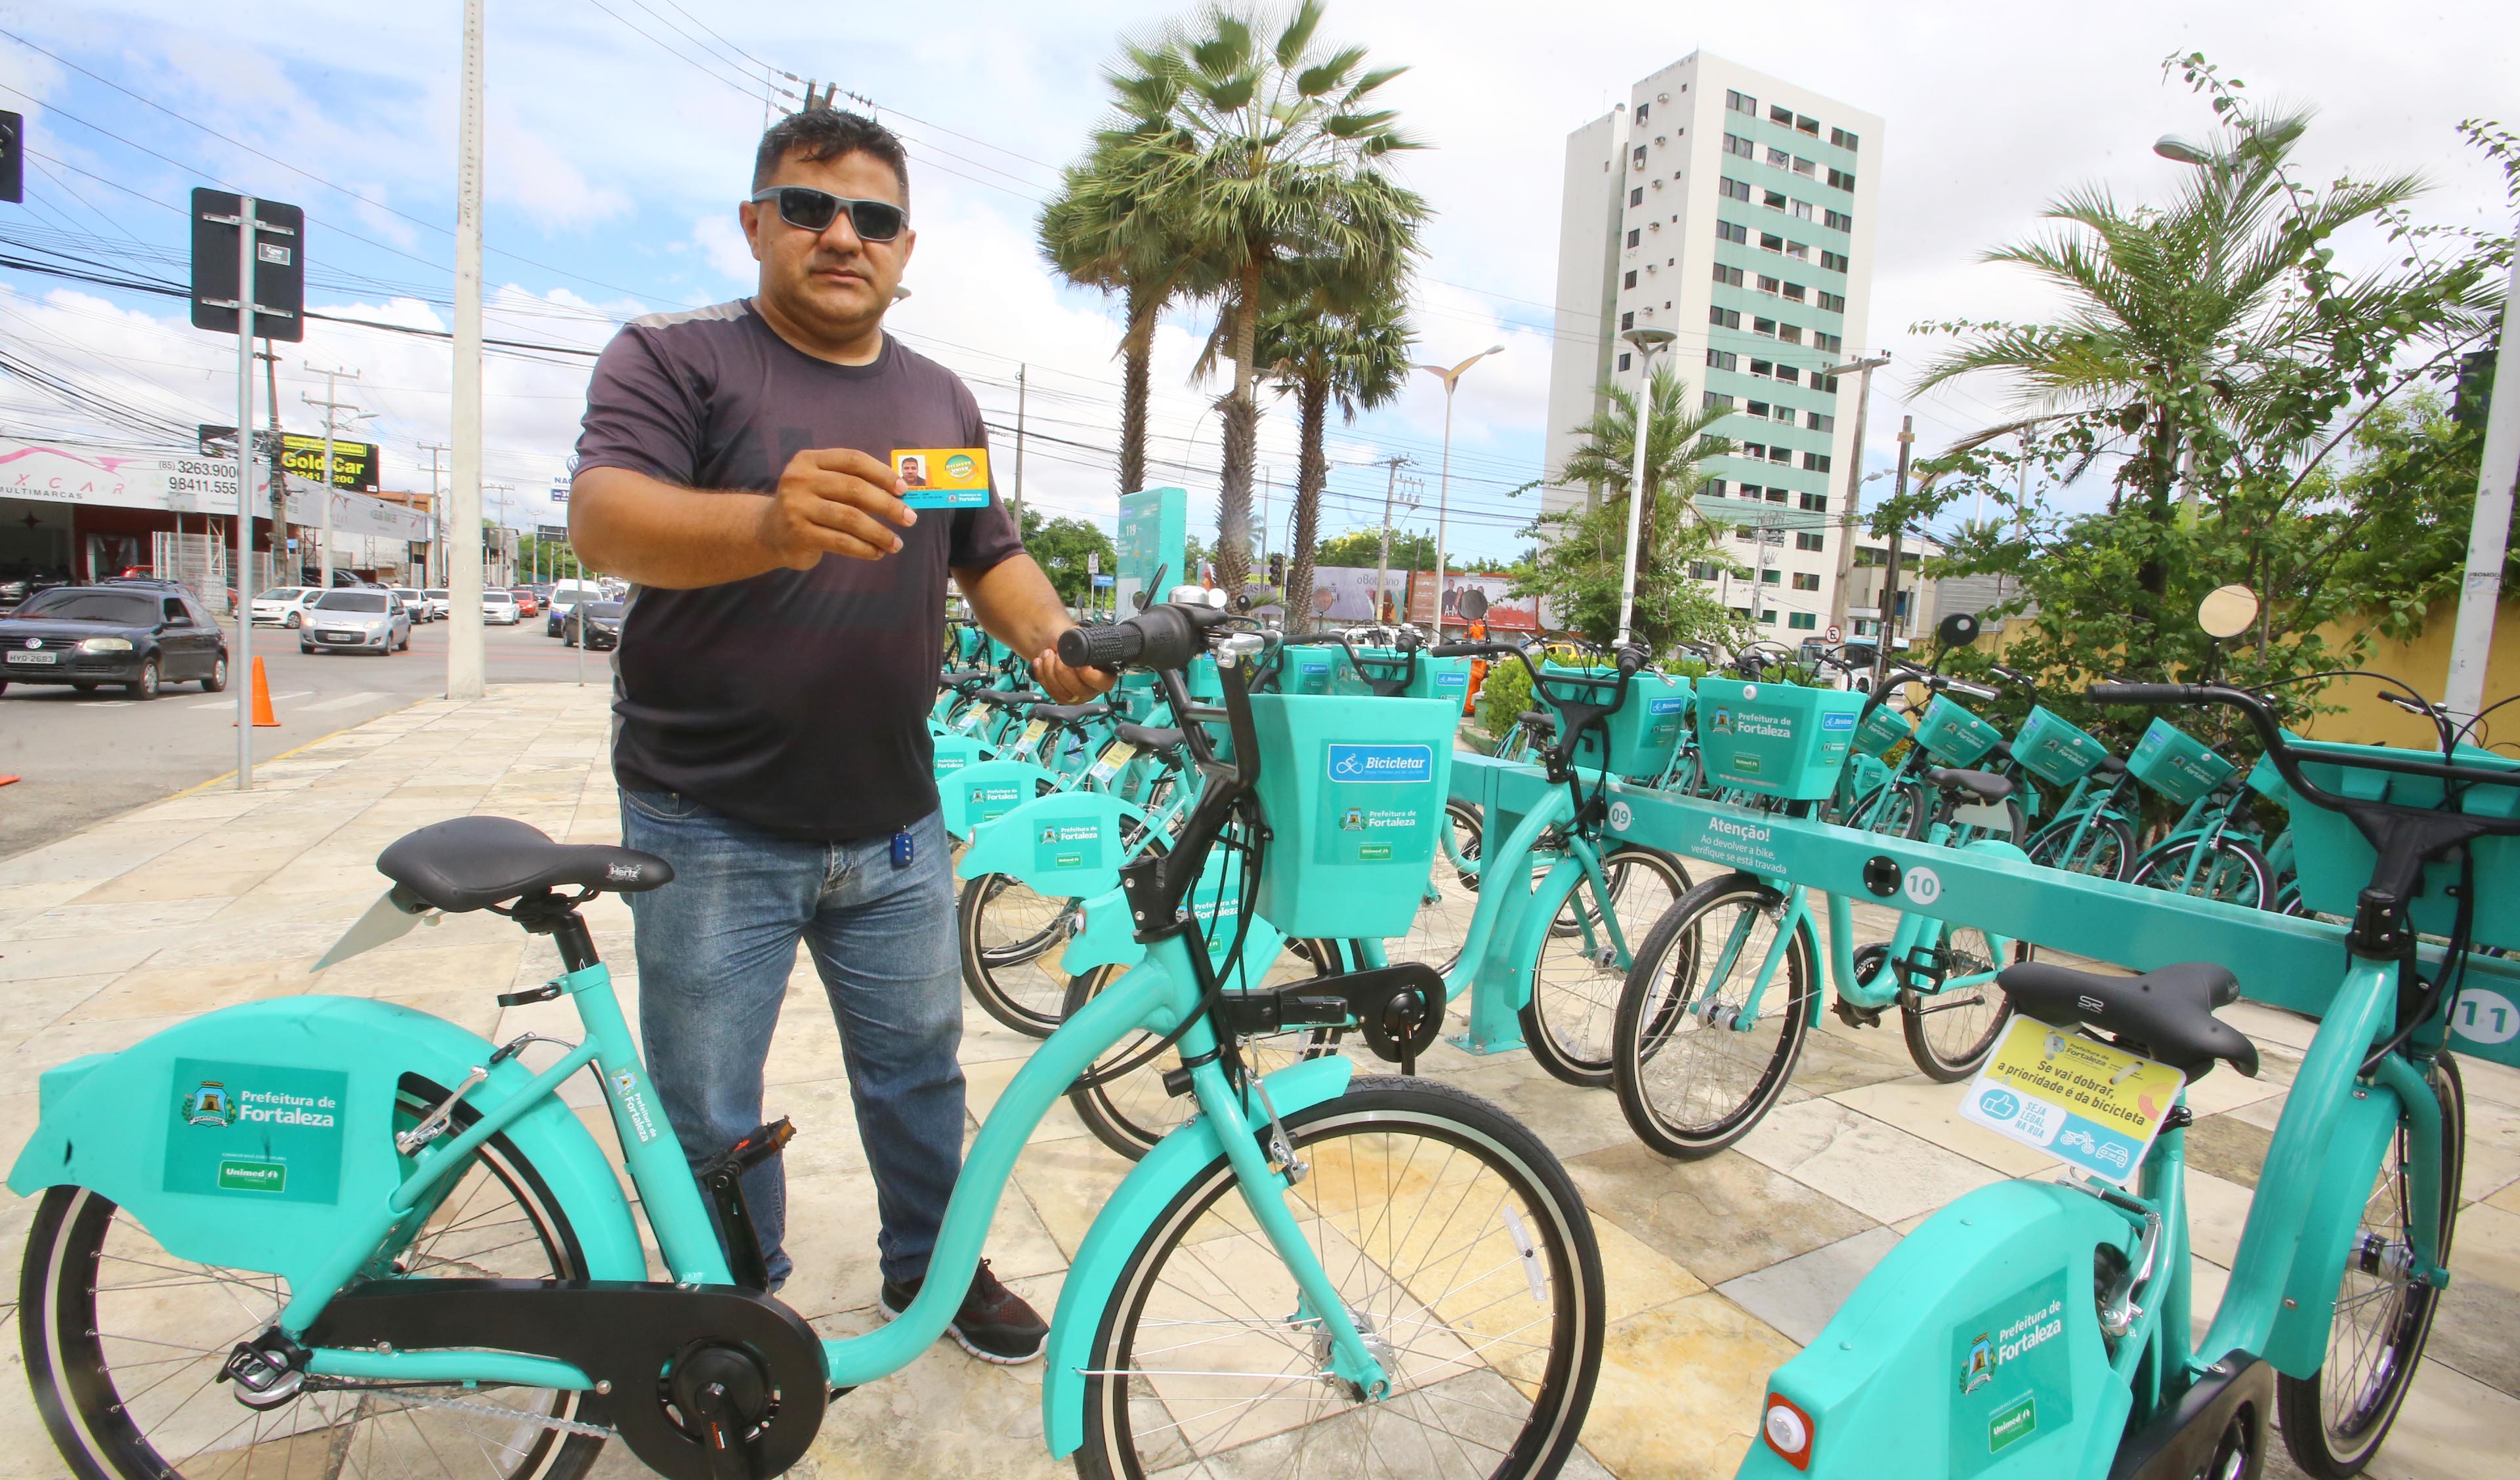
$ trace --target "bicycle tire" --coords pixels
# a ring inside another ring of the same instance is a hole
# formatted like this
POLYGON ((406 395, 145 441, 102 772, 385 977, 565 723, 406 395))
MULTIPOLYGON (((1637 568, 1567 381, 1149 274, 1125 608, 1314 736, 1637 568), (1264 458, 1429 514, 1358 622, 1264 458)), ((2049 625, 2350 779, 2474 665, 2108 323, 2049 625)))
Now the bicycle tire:
POLYGON ((1481 854, 1484 820, 1479 808, 1454 799, 1445 804, 1446 826, 1453 830, 1454 850, 1481 863, 1480 873, 1458 869, 1440 845, 1430 866, 1426 890, 1407 932, 1385 943, 1389 962, 1423 961, 1441 974, 1449 972, 1457 961, 1477 906, 1477 893, 1485 866, 1481 854))
MULTIPOLYGON (((1594 921, 1596 949, 1607 947, 1598 924, 1601 905, 1585 897, 1592 881, 1581 874, 1573 876, 1529 967, 1530 997, 1517 1012, 1525 1047, 1550 1076, 1579 1088, 1606 1088, 1610 1086, 1613 1028, 1626 969, 1615 963, 1604 964, 1586 955, 1584 923, 1594 921)), ((1638 944, 1663 915, 1693 887, 1684 864, 1668 852, 1633 845, 1617 849, 1601 860, 1609 899, 1633 962, 1638 944)))
POLYGON ((2137 854, 2137 841, 2130 825, 2115 816, 2093 817, 2083 829, 2083 847, 2071 868, 2061 858, 2071 841, 2078 823, 2071 819, 2061 820, 2033 837, 2025 850, 2034 864, 2097 877, 2123 880, 2131 871, 2137 854))
POLYGON ((2137 865, 2128 881, 2136 884, 2274 912, 2278 901, 2272 870, 2261 852, 2244 840, 2228 834, 2207 845, 2195 837, 2155 848, 2137 865), (2208 848, 2209 860, 2198 867, 2198 876, 2180 887, 2188 866, 2186 861, 2200 845, 2208 848))
MULTIPOLYGON (((2386 1441, 2422 1357, 2439 1304, 2440 1290, 2385 1274, 2385 1248, 2374 1272, 2357 1255, 2348 1256, 2321 1369, 2306 1378, 2277 1375, 2276 1414, 2286 1447, 2301 1469, 2317 1480, 2345 1480, 2363 1471, 2386 1441), (2373 1370, 2348 1398, 2341 1415, 2329 1401, 2329 1377, 2340 1357, 2368 1358, 2373 1370), (2355 1320, 2373 1307, 2379 1312, 2370 1324, 2355 1320)), ((2432 1082, 2443 1108, 2442 1142, 2445 1151, 2439 1261, 2448 1266, 2463 1173, 2464 1091, 2453 1057, 2445 1054, 2435 1060, 2432 1082)), ((2365 1206, 2362 1237, 2385 1236, 2392 1246, 2410 1236, 2408 1167, 2410 1136, 2403 1119, 2384 1153, 2365 1206)))
POLYGON ((1896 785, 1873 812, 1866 830, 1921 841, 1929 830, 1934 808, 1933 800, 1921 783, 1912 781, 1896 785))
MULTIPOLYGON (((1162 1084, 1162 1074, 1180 1063, 1177 1049, 1155 1047, 1162 1035, 1140 1031, 1100 1055, 1066 1094, 1069 1105, 1101 1144, 1132 1162, 1144 1156, 1165 1135, 1198 1112, 1194 1099, 1172 1095, 1162 1084)), ((1346 1029, 1325 1025, 1240 1040, 1245 1062, 1258 1074, 1336 1051, 1346 1029)), ((1300 940, 1288 943, 1288 958, 1310 964, 1314 977, 1333 976, 1345 968, 1345 949, 1336 941, 1300 940)), ((1070 1016, 1120 975, 1123 967, 1103 966, 1072 977, 1063 1008, 1070 1016)), ((1273 969, 1263 979, 1274 985, 1305 974, 1273 969)))
MULTIPOLYGON (((1902 990, 1899 1000, 1903 1033, 1913 1063, 1929 1078, 1946 1084, 1970 1078, 1983 1064, 2012 1018, 2011 1000, 1992 983, 1980 988, 1975 1006, 1993 1005, 1992 1012, 1941 1023, 1927 1021, 1966 1009, 1971 1004, 1940 1003, 1941 991, 1902 990), (1948 1035, 1937 1043, 1936 1031, 1948 1026, 1959 1029, 1957 1039, 1948 1035), (1971 1025, 1981 1022, 1985 1025, 1971 1032, 1971 1025)), ((1994 939, 1976 926, 1949 926, 1935 947, 1930 974, 1938 986, 1953 973, 1954 959, 1973 937, 1977 949, 1966 953, 1967 975, 1994 968, 1994 939)), ((2034 949, 2027 941, 2013 941, 2007 965, 2030 960, 2034 949)))
MULTIPOLYGON (((967 881, 957 901, 957 947, 964 983, 975 1002, 998 1023, 1028 1037, 1046 1039, 1062 1020, 1068 976, 1057 969, 1056 955, 1072 935, 1079 899, 1042 896, 1008 874, 981 874, 967 881)), ((1129 818, 1123 822, 1120 840, 1123 849, 1135 848, 1146 825, 1129 818)), ((1167 843, 1159 833, 1143 851, 1159 853, 1167 843)))
POLYGON ((1086 1366, 1085 1435, 1075 1459, 1082 1480, 1133 1480, 1185 1463, 1212 1473, 1242 1458, 1254 1472, 1517 1479, 1555 1475, 1572 1452, 1598 1373, 1606 1310, 1599 1251, 1589 1215, 1562 1165, 1531 1132, 1497 1107, 1461 1090, 1421 1079, 1359 1077, 1345 1095, 1284 1117, 1289 1140, 1311 1170, 1285 1196, 1352 1314, 1371 1330, 1398 1386, 1382 1402, 1363 1403, 1312 1376, 1325 1363, 1282 1259, 1253 1227, 1222 1154, 1193 1176, 1146 1231, 1102 1311, 1086 1366), (1261 1390, 1238 1406, 1218 1396, 1238 1382, 1261 1390), (1182 1342, 1161 1328, 1194 1319, 1203 1329, 1182 1342), (1167 1397, 1197 1410, 1179 1419, 1167 1397))
MULTIPOLYGON (((477 1413, 403 1400, 418 1384, 315 1390, 256 1416, 212 1380, 235 1343, 269 1329, 287 1297, 283 1280, 184 1262, 167 1253, 112 1201, 85 1188, 56 1187, 42 1195, 29 1231, 20 1280, 21 1347, 36 1407, 70 1470, 85 1480, 168 1480, 199 1459, 195 1474, 254 1474, 257 1455, 286 1467, 294 1454, 321 1461, 329 1450, 335 1473, 354 1458, 360 1473, 496 1475, 501 1480, 577 1480, 598 1458, 603 1439, 543 1427, 531 1442, 482 1432, 477 1413), (117 1386, 112 1347, 131 1345, 144 1387, 126 1396, 117 1386), (520 1454, 514 1466, 447 1468, 446 1454, 471 1458, 504 1451, 520 1454), (195 1296, 168 1281, 168 1270, 205 1272, 195 1296), (167 1372, 169 1350, 187 1352, 201 1378, 167 1372), (125 1264, 142 1271, 128 1290, 108 1283, 109 1272, 125 1264), (147 1335, 127 1334, 129 1322, 156 1321, 147 1335), (165 1450, 191 1450, 170 1462, 165 1450)), ((488 1272, 522 1278, 585 1278, 584 1256, 564 1212, 531 1165, 503 1135, 491 1137, 401 1256, 419 1274, 434 1259, 467 1276, 488 1272), (484 1224, 475 1199, 493 1184, 513 1199, 521 1217, 484 1224)), ((476 1406, 524 1403, 518 1415, 575 1416, 575 1393, 445 1384, 446 1397, 476 1406)), ((412 1078, 397 1095, 396 1129, 410 1129, 448 1092, 412 1078)), ((454 1106, 458 1133, 479 1117, 461 1101, 454 1106)))
POLYGON ((1739 976, 1745 996, 1771 944, 1746 924, 1726 979, 1709 995, 1699 977, 1734 931, 1742 911, 1774 919, 1785 897, 1752 875, 1737 873, 1703 881, 1664 915, 1639 949, 1619 1000, 1613 1039, 1613 1085, 1629 1126, 1646 1145, 1669 1158, 1692 1160, 1714 1155, 1746 1135, 1780 1098, 1807 1033, 1819 978, 1818 957, 1811 934, 1798 928, 1749 1030, 1734 1028, 1741 1002, 1727 1002, 1724 989, 1739 976), (1704 1096, 1691 1093, 1698 1067, 1748 1070, 1704 1096), (1757 1041, 1774 1024, 1773 1042, 1757 1041))

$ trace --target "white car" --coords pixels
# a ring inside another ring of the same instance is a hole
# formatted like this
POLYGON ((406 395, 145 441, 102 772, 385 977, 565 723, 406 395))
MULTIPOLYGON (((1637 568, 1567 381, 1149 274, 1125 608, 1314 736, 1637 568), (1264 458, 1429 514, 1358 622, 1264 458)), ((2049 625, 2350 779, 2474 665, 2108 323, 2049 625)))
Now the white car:
POLYGON ((433 619, 433 609, 419 589, 403 587, 390 587, 391 592, 399 598, 414 624, 425 623, 433 619))
POLYGON ((481 610, 484 621, 491 624, 516 625, 520 621, 520 609, 513 594, 504 590, 485 590, 481 598, 481 610))
POLYGON ((339 588, 321 595, 305 611, 299 634, 301 652, 362 650, 387 654, 410 647, 411 620, 400 599, 390 590, 371 587, 339 588))
POLYGON ((577 580, 560 580, 553 585, 546 606, 546 636, 563 637, 567 611, 582 600, 606 600, 603 589, 595 583, 577 580))
POLYGON ((323 593, 318 587, 276 587, 258 593, 251 602, 251 620, 255 626, 270 625, 292 629, 300 626, 305 608, 323 593))
POLYGON ((445 620, 451 616, 451 591, 441 588, 428 588, 422 592, 423 604, 428 608, 428 620, 445 620))

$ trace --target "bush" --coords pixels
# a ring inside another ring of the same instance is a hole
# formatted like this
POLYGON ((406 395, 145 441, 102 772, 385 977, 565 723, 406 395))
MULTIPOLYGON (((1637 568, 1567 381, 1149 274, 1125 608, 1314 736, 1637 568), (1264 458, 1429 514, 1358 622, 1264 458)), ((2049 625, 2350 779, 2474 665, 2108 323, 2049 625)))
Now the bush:
POLYGON ((1512 728, 1518 715, 1532 706, 1530 677, 1520 662, 1507 658, 1490 662, 1480 693, 1480 725, 1488 734, 1501 742, 1512 728))

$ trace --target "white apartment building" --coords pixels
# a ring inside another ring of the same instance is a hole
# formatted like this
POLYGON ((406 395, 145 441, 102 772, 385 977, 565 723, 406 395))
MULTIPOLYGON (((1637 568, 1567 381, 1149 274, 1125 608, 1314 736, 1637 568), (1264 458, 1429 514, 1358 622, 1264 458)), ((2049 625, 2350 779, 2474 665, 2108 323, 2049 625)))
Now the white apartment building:
POLYGON ((1554 512, 1598 493, 1554 483, 1606 381, 1637 388, 1644 372, 1624 331, 1668 328, 1678 339, 1665 351, 1696 398, 1719 398, 1737 413, 1717 426, 1738 452, 1710 464, 1717 481, 1697 505, 1703 515, 1734 525, 1729 546, 1753 575, 1700 574, 1764 634, 1788 643, 1825 632, 1836 593, 1850 478, 1860 475, 1855 430, 1857 380, 1818 374, 1852 359, 1866 340, 1882 119, 1701 50, 1635 83, 1629 102, 1567 136, 1544 501, 1554 512))

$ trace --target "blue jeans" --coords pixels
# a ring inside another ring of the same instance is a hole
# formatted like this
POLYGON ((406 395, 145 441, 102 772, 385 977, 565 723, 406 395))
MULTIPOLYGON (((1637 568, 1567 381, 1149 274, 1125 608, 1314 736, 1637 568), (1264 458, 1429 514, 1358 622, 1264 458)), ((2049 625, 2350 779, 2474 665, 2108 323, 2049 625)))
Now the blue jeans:
MULTIPOLYGON (((685 794, 622 790, 624 845, 667 859, 676 871, 671 885, 627 897, 634 913, 642 1034, 649 1071, 688 1158, 696 1168, 762 1123, 765 1062, 800 939, 811 953, 838 1025, 860 1138, 877 1187, 881 1273, 892 1281, 922 1278, 959 1171, 965 1124, 965 1083, 958 1056, 963 1002, 948 838, 936 813, 912 826, 913 862, 893 867, 888 836, 826 845, 779 838, 711 811, 685 794)), ((744 1189, 774 1288, 793 1268, 783 1248, 785 1173, 777 1157, 746 1175, 744 1189)))

